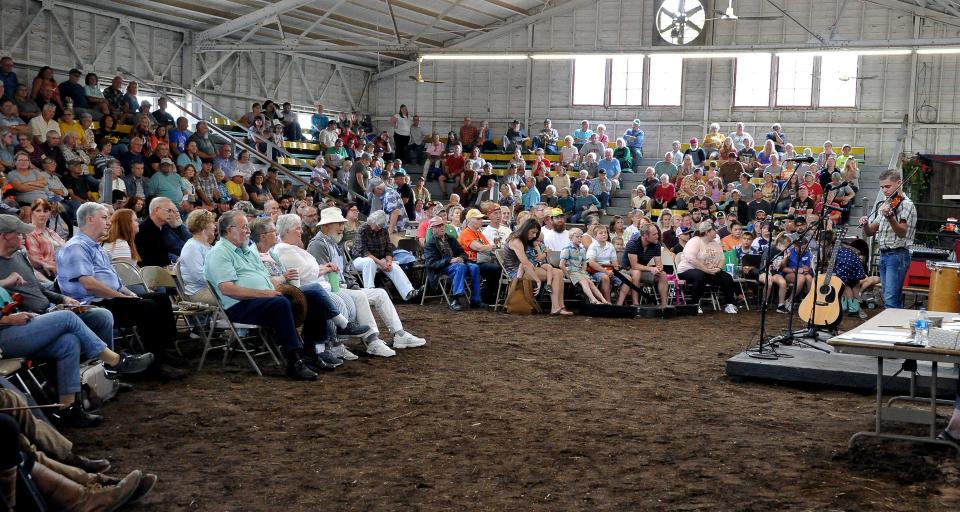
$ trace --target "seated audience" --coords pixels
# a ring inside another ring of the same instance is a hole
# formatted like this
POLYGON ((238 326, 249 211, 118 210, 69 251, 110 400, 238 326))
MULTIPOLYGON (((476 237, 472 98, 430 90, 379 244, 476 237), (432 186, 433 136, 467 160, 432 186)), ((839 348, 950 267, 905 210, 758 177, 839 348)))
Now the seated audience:
POLYGON ((109 256, 97 243, 107 232, 109 214, 106 206, 91 202, 82 205, 78 210, 78 230, 57 254, 57 282, 62 293, 84 304, 92 304, 111 311, 118 326, 126 328, 135 327, 146 350, 155 354, 154 362, 149 371, 150 375, 162 379, 178 379, 186 376, 185 372, 167 364, 180 358, 168 353, 176 337, 176 325, 170 301, 164 294, 148 293, 139 297, 122 284, 116 272, 111 265, 109 256))
MULTIPOLYGON (((663 262, 661 257, 662 249, 660 242, 660 230, 658 226, 651 223, 639 228, 639 236, 635 236, 626 242, 620 264, 623 269, 629 273, 630 280, 636 287, 647 286, 656 286, 661 306, 667 306, 669 298, 667 276, 663 269, 663 262)), ((625 303, 627 287, 621 287, 617 303, 621 305, 625 303)), ((640 305, 639 294, 632 290, 630 294, 635 305, 640 305)))
POLYGON ((704 292, 705 287, 708 283, 719 288, 723 296, 724 305, 724 313, 737 314, 735 302, 733 277, 723 269, 724 261, 722 248, 716 238, 716 231, 711 221, 703 221, 697 227, 696 235, 685 246, 677 268, 679 278, 685 281, 690 289, 693 304, 699 304, 704 292))
POLYGON ((390 278, 400 295, 405 301, 409 301, 418 295, 420 290, 414 288, 402 268, 393 262, 393 253, 396 249, 386 229, 387 221, 387 214, 382 210, 378 210, 371 213, 365 224, 361 225, 357 231, 352 250, 352 263, 355 269, 361 273, 364 288, 374 288, 377 271, 383 272, 390 278))
POLYGON ((534 281, 536 290, 535 295, 539 292, 541 285, 545 283, 549 285, 551 290, 551 315, 571 316, 573 313, 565 309, 563 301, 563 289, 564 285, 563 272, 547 263, 545 253, 538 254, 534 246, 540 235, 540 224, 534 219, 527 219, 507 238, 503 266, 508 276, 512 279, 522 278, 534 281))
POLYGON ((466 306, 466 279, 469 272, 470 280, 470 308, 485 308, 486 304, 481 300, 481 279, 479 266, 467 259, 466 254, 457 239, 445 232, 446 221, 438 216, 430 220, 431 237, 427 241, 424 251, 424 261, 427 272, 427 281, 429 285, 438 286, 437 281, 441 273, 451 277, 451 291, 453 295, 450 308, 455 311, 462 311, 466 306))

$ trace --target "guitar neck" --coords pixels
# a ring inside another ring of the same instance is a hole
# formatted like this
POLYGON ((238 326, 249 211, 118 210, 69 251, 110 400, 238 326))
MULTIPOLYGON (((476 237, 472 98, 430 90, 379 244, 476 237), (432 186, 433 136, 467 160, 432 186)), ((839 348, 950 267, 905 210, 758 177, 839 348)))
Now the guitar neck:
POLYGON ((841 229, 835 233, 834 245, 831 254, 830 260, 827 268, 824 274, 824 281, 829 281, 833 275, 835 269, 835 265, 838 254, 842 244, 841 240, 845 233, 846 229, 841 229))

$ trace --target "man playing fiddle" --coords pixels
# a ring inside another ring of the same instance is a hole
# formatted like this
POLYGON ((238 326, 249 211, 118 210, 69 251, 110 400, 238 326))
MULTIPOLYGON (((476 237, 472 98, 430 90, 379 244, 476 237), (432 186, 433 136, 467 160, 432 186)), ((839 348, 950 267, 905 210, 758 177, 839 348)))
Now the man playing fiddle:
POLYGON ((880 248, 879 272, 883 291, 885 308, 902 308, 902 285, 911 260, 909 247, 913 244, 917 220, 917 212, 914 204, 901 189, 903 181, 900 172, 894 169, 890 169, 881 173, 879 177, 880 192, 871 211, 871 215, 862 217, 859 221, 864 237, 875 236, 875 242, 880 248))

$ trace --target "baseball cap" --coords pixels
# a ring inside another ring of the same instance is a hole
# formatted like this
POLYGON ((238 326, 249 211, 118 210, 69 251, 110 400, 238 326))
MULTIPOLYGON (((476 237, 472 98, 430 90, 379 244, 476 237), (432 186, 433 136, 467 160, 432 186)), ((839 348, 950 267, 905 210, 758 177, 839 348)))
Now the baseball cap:
POLYGON ((172 159, 168 158, 164 158, 160 160, 160 165, 171 165, 171 166, 175 165, 175 164, 172 159))
POLYGON ((549 211, 551 217, 565 216, 564 215, 564 211, 560 208, 554 208, 549 211))
POLYGON ((698 139, 695 137, 693 138, 691 138, 690 141, 691 145, 693 143, 698 143, 698 139))
POLYGON ((258 216, 261 212, 254 207, 250 201, 239 201, 234 205, 233 209, 242 211, 246 215, 254 216, 258 216))
POLYGON ((28 234, 35 230, 33 225, 24 223, 17 216, 6 214, 0 214, 0 233, 6 233, 15 232, 23 234, 28 234))
POLYGON ((465 218, 468 220, 470 219, 477 218, 484 218, 485 216, 479 210, 475 209, 470 209, 466 214, 465 218))
POLYGON ((446 224, 446 223, 442 217, 438 216, 434 216, 434 217, 430 219, 429 226, 432 227, 442 226, 446 224))

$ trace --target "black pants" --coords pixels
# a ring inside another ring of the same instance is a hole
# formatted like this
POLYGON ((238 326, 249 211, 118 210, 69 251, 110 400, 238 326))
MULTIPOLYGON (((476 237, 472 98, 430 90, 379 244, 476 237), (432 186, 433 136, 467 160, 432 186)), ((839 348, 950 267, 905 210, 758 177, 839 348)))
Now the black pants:
POLYGON ((146 350, 153 353, 157 362, 163 362, 167 348, 172 348, 176 335, 176 322, 173 314, 171 300, 163 293, 149 293, 136 298, 114 298, 101 301, 95 304, 109 310, 113 313, 115 326, 128 328, 136 326, 137 330, 146 350))
POLYGON ((679 279, 686 281, 686 286, 690 292, 693 304, 699 304, 704 292, 705 286, 710 284, 718 287, 723 295, 723 304, 735 304, 736 300, 734 294, 734 284, 733 277, 726 272, 721 271, 714 274, 710 274, 698 269, 691 269, 678 274, 679 279))
POLYGON ((18 422, 9 414, 0 414, 0 439, 5 439, 0 446, 0 470, 5 470, 11 468, 20 464, 22 460, 20 449, 20 430, 18 422))
POLYGON ((481 289, 481 295, 484 302, 488 304, 494 304, 499 280, 502 274, 500 264, 493 262, 478 263, 481 277, 486 283, 481 289))
POLYGON ((395 155, 402 157, 406 156, 407 147, 410 141, 410 137, 408 136, 401 135, 394 133, 395 151, 395 155))

